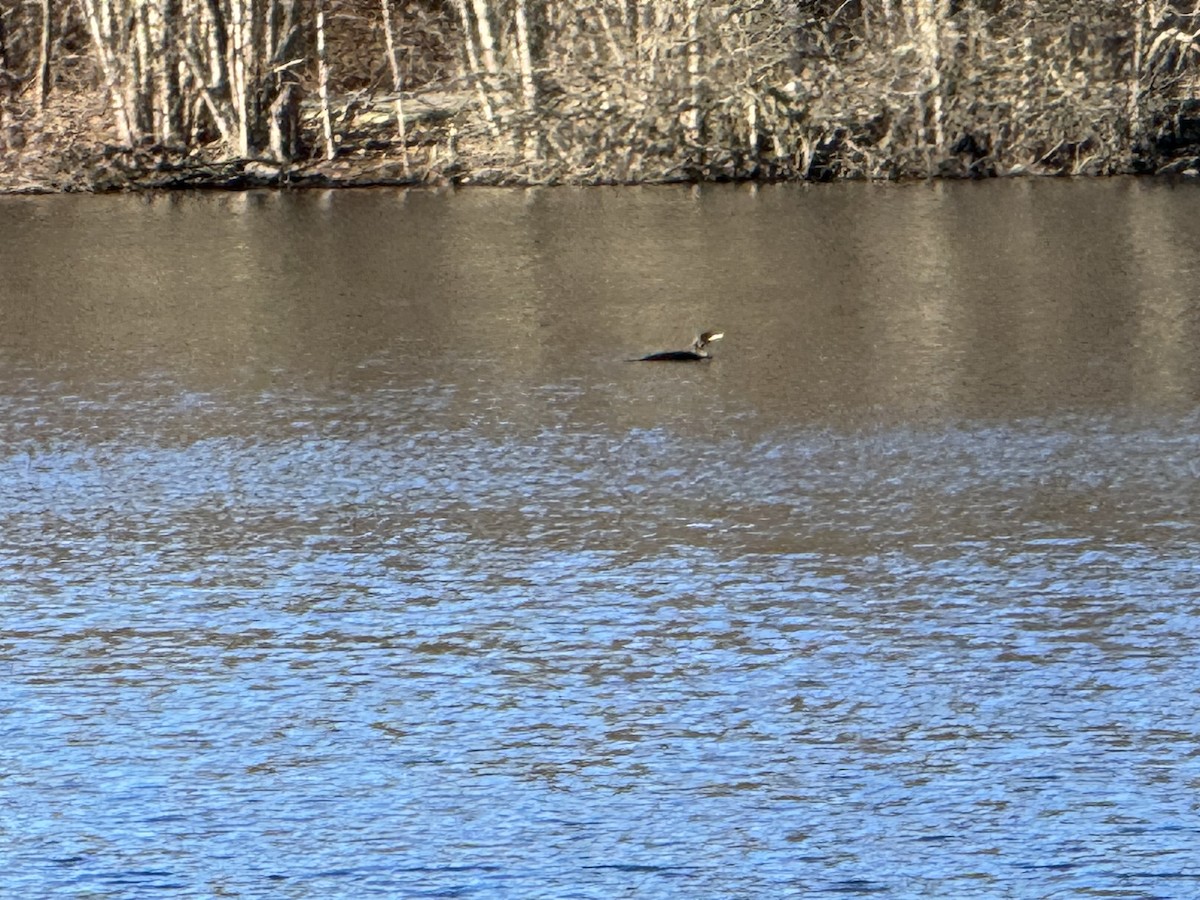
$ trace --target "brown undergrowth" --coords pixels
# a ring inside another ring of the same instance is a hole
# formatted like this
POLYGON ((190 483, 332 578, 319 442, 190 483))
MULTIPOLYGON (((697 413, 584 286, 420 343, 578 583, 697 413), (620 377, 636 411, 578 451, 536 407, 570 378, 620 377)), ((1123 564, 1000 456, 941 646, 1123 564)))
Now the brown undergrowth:
MULTIPOLYGON (((878 2, 807 3, 680 0, 543 5, 529 0, 414 2, 390 7, 391 51, 377 1, 341 0, 322 21, 323 68, 316 66, 307 4, 294 0, 253 0, 285 4, 298 30, 273 44, 299 56, 276 65, 273 76, 235 100, 224 81, 174 83, 144 76, 145 96, 114 72, 120 54, 97 56, 84 22, 65 13, 50 51, 52 80, 43 102, 32 21, 7 20, 0 69, 0 191, 441 183, 478 184, 630 183, 715 180, 809 180, 1143 173, 1195 174, 1200 167, 1199 15, 1167 3, 1112 4, 1101 0, 878 2), (169 87, 189 102, 172 108, 169 87)), ((210 9, 252 0, 215 0, 210 9)))

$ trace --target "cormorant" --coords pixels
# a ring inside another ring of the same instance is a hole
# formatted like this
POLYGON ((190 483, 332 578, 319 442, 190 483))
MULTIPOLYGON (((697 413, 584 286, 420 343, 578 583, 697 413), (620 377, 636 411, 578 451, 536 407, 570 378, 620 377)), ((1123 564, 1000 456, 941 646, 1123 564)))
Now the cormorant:
POLYGON ((691 361, 709 359, 711 355, 706 348, 710 344, 723 338, 724 333, 709 331, 699 335, 693 342, 690 349, 658 352, 642 357, 638 361, 691 361))

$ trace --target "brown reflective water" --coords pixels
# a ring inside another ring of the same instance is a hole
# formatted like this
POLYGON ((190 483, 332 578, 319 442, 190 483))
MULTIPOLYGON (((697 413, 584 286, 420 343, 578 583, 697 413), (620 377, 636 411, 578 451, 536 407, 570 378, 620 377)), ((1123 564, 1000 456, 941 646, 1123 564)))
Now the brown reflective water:
POLYGON ((11 817, 0 829, 4 893, 287 895, 780 896, 828 892, 906 896, 1185 895, 1194 894, 1200 621, 1198 490, 1200 193, 1190 186, 1116 180, 895 186, 195 195, 0 199, 0 703, 6 714, 0 761, 11 817), (710 328, 726 332, 709 363, 628 363, 710 328))

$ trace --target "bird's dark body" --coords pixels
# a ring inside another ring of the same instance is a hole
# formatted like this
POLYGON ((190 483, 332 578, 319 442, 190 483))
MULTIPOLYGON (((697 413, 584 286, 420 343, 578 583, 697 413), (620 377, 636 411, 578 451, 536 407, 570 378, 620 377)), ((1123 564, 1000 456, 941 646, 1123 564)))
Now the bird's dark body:
POLYGON ((678 351, 667 351, 655 353, 642 357, 638 361, 692 361, 712 358, 707 354, 702 354, 688 350, 680 350, 678 351))
POLYGON ((708 345, 723 338, 723 333, 710 331, 697 336, 690 349, 658 352, 639 358, 638 361, 695 361, 711 359, 711 355, 707 349, 708 345))

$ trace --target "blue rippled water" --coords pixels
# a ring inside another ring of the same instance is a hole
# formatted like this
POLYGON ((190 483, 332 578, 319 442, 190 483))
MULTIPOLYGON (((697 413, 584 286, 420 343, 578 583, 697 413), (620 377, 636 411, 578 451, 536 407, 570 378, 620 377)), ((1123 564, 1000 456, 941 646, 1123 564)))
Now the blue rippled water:
POLYGON ((334 400, 316 423, 308 399, 257 440, 214 434, 176 447, 162 436, 63 439, 4 459, 5 546, 0 557, 7 710, 3 759, 10 810, 8 889, 134 896, 172 890, 259 896, 404 895, 611 896, 622 892, 719 896, 838 893, 1030 895, 1111 887, 1137 894, 1185 895, 1194 876, 1196 703, 1192 662, 1199 651, 1200 569, 1195 520, 1196 421, 1125 430, 1116 422, 1075 421, 844 433, 791 429, 697 446, 667 430, 551 431, 500 441, 467 428, 357 427, 406 412, 395 394, 390 412, 379 397, 334 400))
POLYGON ((465 897, 770 897, 840 895, 907 897, 1187 897, 1200 893, 1196 662, 1200 655, 1200 407, 1180 400, 1193 382, 1170 382, 1169 403, 1063 394, 1017 405, 1004 384, 969 413, 932 395, 899 410, 832 400, 823 414, 806 391, 843 396, 825 382, 777 381, 733 335, 713 365, 683 372, 622 363, 622 352, 515 370, 453 353, 453 329, 417 353, 340 343, 280 367, 115 372, 111 356, 44 360, 10 337, 0 393, 0 705, 1 893, 14 896, 465 897))

